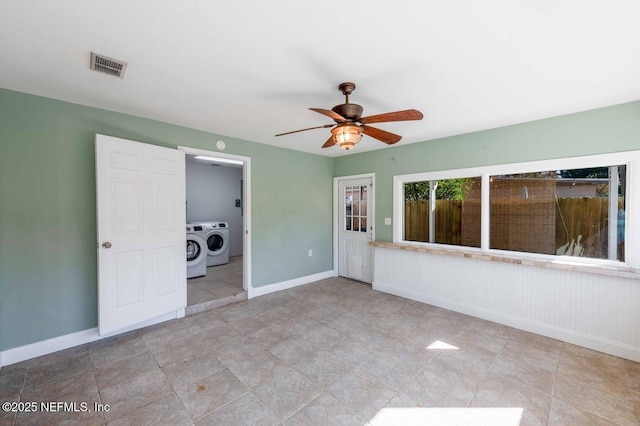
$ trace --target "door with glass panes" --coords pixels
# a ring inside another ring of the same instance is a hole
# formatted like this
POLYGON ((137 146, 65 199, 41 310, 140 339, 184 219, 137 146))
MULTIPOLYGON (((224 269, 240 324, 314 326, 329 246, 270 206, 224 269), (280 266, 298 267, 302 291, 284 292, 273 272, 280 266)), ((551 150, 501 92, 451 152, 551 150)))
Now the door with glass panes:
POLYGON ((371 177, 340 180, 338 186, 339 195, 338 232, 338 275, 367 283, 372 283, 373 272, 372 267, 372 248, 369 244, 374 235, 374 225, 372 220, 373 202, 373 186, 371 177))

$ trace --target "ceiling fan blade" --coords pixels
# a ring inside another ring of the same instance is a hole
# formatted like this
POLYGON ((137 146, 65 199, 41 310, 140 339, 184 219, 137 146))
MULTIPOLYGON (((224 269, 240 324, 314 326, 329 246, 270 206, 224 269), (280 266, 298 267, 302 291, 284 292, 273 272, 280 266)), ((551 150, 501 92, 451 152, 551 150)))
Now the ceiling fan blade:
POLYGON ((393 112, 364 117, 359 120, 362 124, 378 123, 383 122, 405 121, 414 120, 420 120, 423 118, 423 114, 420 111, 413 109, 406 110, 393 112))
POLYGON ((389 145, 394 144, 401 140, 402 136, 386 131, 376 128, 365 125, 362 125, 363 133, 369 136, 379 140, 389 145))
POLYGON ((336 143, 334 139, 333 134, 325 143, 322 147, 323 148, 327 148, 335 145, 336 143))
POLYGON ((347 120, 339 114, 331 110, 324 109, 318 108, 308 108, 311 110, 322 114, 329 117, 338 122, 346 122, 347 120))
POLYGON ((326 124, 328 125, 319 126, 308 128, 292 131, 279 134, 274 135, 276 136, 281 136, 299 132, 316 129, 323 128, 329 128, 335 126, 335 124, 326 124))

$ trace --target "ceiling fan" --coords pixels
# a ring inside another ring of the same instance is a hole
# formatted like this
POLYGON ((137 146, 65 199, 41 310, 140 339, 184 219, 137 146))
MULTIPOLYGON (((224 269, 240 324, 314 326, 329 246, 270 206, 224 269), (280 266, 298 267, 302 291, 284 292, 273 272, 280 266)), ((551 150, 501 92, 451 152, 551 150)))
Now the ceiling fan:
POLYGON ((321 148, 327 148, 338 144, 342 149, 351 150, 361 139, 363 134, 374 138, 389 145, 394 144, 401 140, 402 136, 370 126, 367 124, 376 123, 415 120, 422 120, 423 114, 419 111, 414 109, 385 113, 361 118, 363 107, 357 104, 349 103, 349 97, 356 87, 355 83, 345 82, 339 85, 338 89, 342 92, 346 99, 344 104, 336 105, 330 110, 318 108, 308 108, 311 110, 327 116, 335 121, 335 124, 329 124, 282 133, 274 136, 281 136, 314 129, 325 128, 331 128, 332 135, 321 148))

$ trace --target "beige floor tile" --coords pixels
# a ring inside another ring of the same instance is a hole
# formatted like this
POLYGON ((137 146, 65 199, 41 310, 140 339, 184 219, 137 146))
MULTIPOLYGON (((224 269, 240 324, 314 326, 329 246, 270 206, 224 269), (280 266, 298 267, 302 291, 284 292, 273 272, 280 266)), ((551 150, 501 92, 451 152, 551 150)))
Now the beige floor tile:
POLYGON ((309 342, 314 347, 319 347, 325 349, 327 349, 339 343, 348 338, 348 335, 323 324, 319 323, 316 327, 301 335, 302 337, 309 342))
POLYGON ((537 348, 534 344, 517 341, 509 341, 504 347, 501 352, 501 355, 517 361, 521 363, 529 364, 551 372, 555 374, 558 366, 560 355, 537 348))
POLYGON ((224 366, 219 362, 213 354, 205 352, 202 354, 168 364, 162 367, 162 371, 173 386, 173 388, 177 391, 189 388, 195 383, 213 374, 224 370, 224 366))
POLYGON ((75 375, 64 380, 46 380, 34 386, 25 387, 21 396, 21 401, 36 401, 40 402, 55 401, 77 401, 94 402, 94 400, 88 400, 98 394, 98 388, 93 371, 89 370, 88 371, 75 375))
POLYGON ((282 420, 290 416, 322 393, 320 386, 314 384, 295 369, 291 369, 279 374, 257 386, 252 392, 263 404, 282 420))
POLYGON ((39 426, 46 425, 86 425, 91 426, 103 425, 105 421, 104 417, 101 412, 92 411, 92 403, 88 403, 85 407, 77 401, 63 401, 69 403, 66 407, 62 406, 52 405, 50 409, 55 411, 45 411, 41 408, 36 412, 21 412, 17 414, 15 421, 15 425, 35 425, 39 426))
POLYGON ((340 304, 336 303, 323 306, 313 309, 303 314, 304 317, 324 324, 327 324, 336 319, 344 315, 349 312, 349 308, 340 304))
POLYGON ((563 352, 560 357, 557 373, 558 375, 577 380, 608 392, 617 394, 624 395, 628 392, 627 383, 627 376, 624 361, 620 358, 572 345, 563 344, 563 352))
POLYGON ((123 426, 127 425, 146 426, 166 425, 179 426, 188 426, 192 424, 192 420, 179 399, 173 392, 165 397, 150 403, 133 411, 127 416, 109 422, 109 426, 123 426))
POLYGON ((253 340, 245 336, 240 337, 209 349, 209 353, 217 359, 223 366, 230 366, 242 362, 259 353, 265 350, 262 347, 254 343, 253 340))
POLYGON ((6 374, 0 375, 0 394, 1 396, 3 391, 11 392, 16 390, 19 391, 23 388, 26 376, 27 370, 25 369, 19 369, 11 370, 7 369, 6 374))
POLYGON ((178 390, 177 394, 193 420, 198 420, 228 403, 243 394, 247 391, 246 387, 229 371, 225 369, 209 376, 194 383, 188 388, 178 390))
POLYGON ((148 348, 154 352, 173 342, 181 339, 189 335, 185 322, 178 320, 172 320, 166 322, 154 325, 143 329, 139 331, 139 335, 144 341, 148 348))
POLYGON ((368 362, 369 358, 374 355, 374 354, 370 347, 365 343, 352 338, 348 338, 337 344, 325 350, 355 368, 359 366, 364 362, 368 362))
POLYGON ((146 373, 153 370, 160 369, 153 355, 148 350, 138 355, 136 355, 103 365, 95 368, 95 375, 99 388, 102 389, 115 385, 123 381, 130 380, 138 375, 146 373))
POLYGON ((245 426, 265 426, 280 425, 280 419, 264 406, 256 396, 251 393, 246 393, 198 421, 195 426, 204 426, 209 425, 213 426, 222 425, 245 426))
POLYGON ((320 351, 310 358, 301 362, 295 366, 295 369, 301 373, 307 378, 324 389, 331 387, 336 382, 340 380, 347 374, 353 371, 353 366, 342 359, 326 351, 320 351))
MULTIPOLYGON (((627 379, 627 384, 631 393, 633 399, 640 402, 640 363, 628 360, 624 360, 625 367, 627 379)), ((640 417, 640 410, 636 410, 639 417, 640 417)))
POLYGON ((142 353, 148 350, 144 342, 139 336, 137 331, 127 333, 103 340, 90 345, 91 358, 94 366, 99 366, 128 357, 142 353))
POLYGON ((470 404, 471 407, 519 407, 524 408, 521 426, 530 425, 547 425, 551 404, 551 396, 535 390, 520 382, 513 381, 499 376, 492 377, 487 377, 480 385, 470 404))
POLYGON ((215 309, 185 317, 183 320, 186 330, 193 335, 197 335, 203 332, 225 325, 226 324, 216 313, 215 315, 215 309))
POLYGON ((200 341, 205 348, 209 349, 238 340, 245 336, 235 328, 225 323, 219 326, 204 332, 200 333, 194 337, 200 340, 200 341))
POLYGON ((91 362, 91 358, 87 349, 83 351, 47 364, 30 368, 27 371, 24 387, 25 393, 42 388, 43 385, 53 384, 59 382, 63 382, 84 372, 93 370, 93 366, 91 362))
POLYGON ((270 326, 283 323, 295 315, 287 308, 278 306, 267 310, 259 315, 239 319, 234 321, 230 321, 229 324, 245 335, 249 335, 262 329, 270 326))
POLYGON ((556 355, 559 357, 563 349, 563 342, 554 339, 517 329, 512 329, 509 340, 517 344, 526 345, 529 347, 534 347, 538 350, 551 354, 556 355))
POLYGON ((285 328, 284 328, 279 324, 273 324, 255 331, 249 334, 248 337, 256 344, 266 349, 273 345, 278 343, 282 340, 292 336, 292 332, 285 328))
POLYGON ((380 383, 395 391, 400 392, 412 381, 414 376, 419 372, 415 365, 398 358, 387 352, 379 352, 372 356, 370 361, 364 362, 355 370, 368 376, 380 383))
POLYGON ((494 352, 481 347, 477 347, 470 345, 462 345, 457 349, 441 350, 424 368, 433 371, 442 370, 450 370, 471 383, 476 384, 480 382, 487 374, 492 366, 494 366, 498 357, 494 352))
POLYGON ((489 377, 500 376, 518 382, 522 383, 538 391, 551 395, 555 378, 555 373, 528 363, 520 361, 504 356, 500 354, 492 366, 488 374, 489 377))
POLYGON ((554 398, 552 402, 548 426, 583 426, 587 425, 600 426, 613 426, 616 424, 607 420, 587 412, 581 411, 560 401, 559 401, 554 398))
POLYGON ((508 341, 508 337, 494 336, 488 332, 484 333, 475 328, 466 329, 454 336, 451 340, 453 345, 462 349, 469 347, 474 347, 481 348, 496 354, 502 350, 508 341))
POLYGON ((254 355, 241 362, 232 365, 227 368, 248 388, 253 388, 265 381, 270 379, 279 374, 291 368, 269 352, 265 350, 254 355))
POLYGON ((173 393, 173 389, 163 373, 158 369, 138 376, 132 379, 104 389, 100 390, 101 402, 110 406, 110 409, 104 414, 108 422, 132 414, 137 410, 152 402, 159 400, 173 393))
POLYGON ((632 400, 627 395, 623 396, 612 394, 600 389, 594 388, 584 383, 567 378, 563 376, 559 376, 556 380, 554 388, 553 397, 558 400, 579 410, 593 414, 617 424, 627 424, 632 425, 637 421, 632 400))
POLYGON ((70 359, 75 359, 79 356, 83 356, 89 351, 90 345, 80 345, 71 348, 24 361, 8 366, 3 367, 1 371, 11 368, 12 369, 32 369, 37 367, 56 366, 62 363, 66 362, 70 359))
POLYGON ((401 336, 403 336, 419 326, 422 322, 419 318, 401 310, 396 312, 395 312, 390 315, 381 317, 385 319, 377 322, 381 331, 401 336))
POLYGON ((365 420, 340 403, 328 393, 324 393, 319 396, 307 404, 300 410, 284 421, 284 426, 310 425, 354 426, 361 426, 365 424, 365 420))
POLYGON ((438 364, 434 364, 434 360, 415 376, 414 379, 405 386, 402 392, 408 396, 416 400, 420 406, 427 407, 466 407, 469 403, 477 390, 480 379, 476 373, 474 368, 465 368, 464 364, 457 365, 451 364, 455 367, 445 367, 446 363, 438 364))
POLYGON ((188 334, 178 339, 169 341, 160 345, 156 345, 152 351, 151 351, 157 362, 161 367, 174 362, 191 359, 207 352, 207 348, 205 346, 201 335, 193 335, 188 334))
POLYGON ((384 352, 389 354, 403 361, 411 366, 415 372, 421 369, 437 355, 441 351, 446 349, 434 349, 437 347, 445 347, 443 346, 437 346, 440 340, 436 338, 423 339, 421 335, 421 338, 417 339, 409 336, 405 336, 384 349, 384 352))
POLYGON ((369 346, 373 351, 382 350, 400 339, 400 336, 386 332, 381 329, 375 324, 362 327, 363 328, 354 329, 349 333, 351 337, 361 341, 369 346))
POLYGON ((321 349, 320 345, 316 343, 315 346, 303 337, 299 335, 292 335, 271 346, 268 350, 279 359, 289 366, 293 366, 314 356, 317 351, 321 349))
POLYGON ((328 393, 352 412, 366 420, 370 419, 393 398, 398 394, 396 392, 371 378, 362 374, 353 372, 345 375, 342 379, 335 383, 328 389, 328 393))

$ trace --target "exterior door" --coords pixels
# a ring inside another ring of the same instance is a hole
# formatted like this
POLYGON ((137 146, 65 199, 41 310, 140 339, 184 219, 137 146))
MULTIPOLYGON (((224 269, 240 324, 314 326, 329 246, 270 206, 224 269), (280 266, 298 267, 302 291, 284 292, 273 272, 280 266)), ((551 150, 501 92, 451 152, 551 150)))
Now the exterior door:
POLYGON ((99 334, 103 335, 175 312, 177 316, 183 316, 186 305, 185 157, 184 152, 102 135, 96 135, 96 148, 98 258, 99 334))
POLYGON ((374 237, 373 208, 373 184, 371 176, 362 178, 338 180, 338 275, 372 284, 373 273, 372 262, 372 247, 368 244, 374 237))

